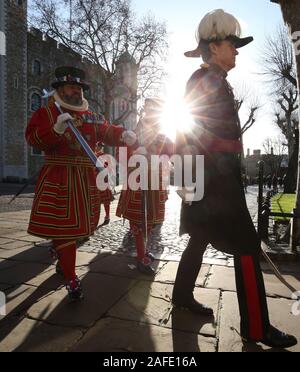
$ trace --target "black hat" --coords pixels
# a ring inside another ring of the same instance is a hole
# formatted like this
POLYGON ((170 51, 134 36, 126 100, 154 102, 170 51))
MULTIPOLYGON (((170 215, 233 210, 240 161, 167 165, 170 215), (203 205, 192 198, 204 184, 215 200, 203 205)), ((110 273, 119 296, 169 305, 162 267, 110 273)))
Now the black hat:
POLYGON ((56 89, 60 86, 62 86, 68 84, 73 84, 81 86, 83 90, 89 90, 89 85, 84 81, 85 79, 85 75, 84 71, 78 68, 73 67, 69 66, 61 66, 56 69, 55 72, 56 81, 53 82, 52 85, 53 88, 56 89))
POLYGON ((225 12, 221 9, 217 9, 205 15, 205 16, 201 21, 198 27, 197 34, 198 44, 197 48, 191 51, 184 53, 186 57, 200 57, 202 53, 203 46, 208 44, 212 42, 228 40, 236 47, 234 48, 240 48, 244 46, 253 41, 253 37, 240 38, 241 31, 241 27, 238 21, 234 16, 230 14, 225 12))

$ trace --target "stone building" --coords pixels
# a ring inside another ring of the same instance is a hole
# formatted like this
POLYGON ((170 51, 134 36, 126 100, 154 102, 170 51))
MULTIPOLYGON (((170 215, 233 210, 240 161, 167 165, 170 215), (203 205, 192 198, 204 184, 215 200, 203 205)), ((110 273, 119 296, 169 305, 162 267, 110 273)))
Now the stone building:
POLYGON ((272 149, 270 154, 262 154, 260 149, 254 150, 252 156, 248 148, 247 154, 243 162, 245 174, 248 176, 249 180, 255 181, 258 177, 259 169, 258 165, 260 161, 264 161, 264 172, 265 176, 276 174, 279 177, 283 177, 287 170, 288 162, 288 155, 275 155, 272 149))
MULTIPOLYGON (((24 136, 24 132, 28 121, 35 110, 43 104, 43 89, 51 90, 51 83, 54 79, 55 67, 63 65, 72 65, 83 69, 87 76, 86 80, 92 85, 87 97, 92 110, 100 112, 104 98, 101 68, 84 59, 77 53, 58 43, 53 39, 44 35, 40 30, 33 28, 27 31, 27 0, 0 0, 0 29, 6 36, 6 55, 0 56, 0 75, 1 79, 0 98, 0 180, 13 181, 19 181, 29 178, 39 170, 43 162, 43 154, 36 149, 27 146, 24 136)), ((127 101, 128 95, 128 90, 136 94, 137 84, 137 67, 136 62, 126 51, 118 61, 116 97, 112 104, 111 110, 112 114, 111 121, 120 116, 128 108, 135 112, 136 101, 127 101)), ((136 115, 132 114, 124 121, 124 126, 129 129, 135 128, 136 122, 136 115)))

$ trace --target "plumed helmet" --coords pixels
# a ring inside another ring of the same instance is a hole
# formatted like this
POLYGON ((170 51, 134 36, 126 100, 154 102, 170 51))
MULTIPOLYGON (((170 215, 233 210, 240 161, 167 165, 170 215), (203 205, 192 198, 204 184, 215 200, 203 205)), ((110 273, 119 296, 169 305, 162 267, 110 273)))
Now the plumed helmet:
POLYGON ((226 12, 222 9, 216 9, 206 14, 200 22, 196 32, 196 38, 198 43, 198 47, 191 51, 186 52, 184 56, 191 57, 201 57, 201 52, 202 46, 211 42, 218 41, 228 40, 232 42, 236 48, 242 47, 253 41, 253 37, 249 37, 241 38, 241 28, 240 24, 236 18, 232 15, 226 12))

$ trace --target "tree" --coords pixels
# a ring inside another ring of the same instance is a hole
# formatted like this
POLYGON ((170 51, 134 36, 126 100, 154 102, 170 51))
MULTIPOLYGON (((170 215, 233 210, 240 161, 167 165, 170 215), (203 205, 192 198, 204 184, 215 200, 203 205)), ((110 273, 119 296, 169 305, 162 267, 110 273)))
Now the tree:
POLYGON ((110 118, 113 100, 120 85, 124 87, 124 81, 120 83, 118 75, 118 62, 123 58, 136 62, 136 66, 141 76, 137 96, 134 90, 128 92, 128 102, 135 102, 149 90, 155 88, 162 83, 163 68, 161 66, 168 47, 166 27, 164 23, 156 21, 154 17, 148 15, 138 21, 131 9, 130 0, 46 0, 42 1, 32 0, 33 4, 29 12, 30 22, 35 26, 67 47, 77 52, 94 64, 100 67, 99 72, 102 78, 104 106, 102 110, 106 117, 110 118), (64 11, 66 3, 70 8, 70 13, 64 11))
MULTIPOLYGON (((300 6, 300 0, 271 0, 271 2, 276 3, 280 5, 284 21, 288 25, 291 38, 293 42, 294 51, 296 62, 296 66, 297 86, 299 89, 300 69, 300 56, 299 41, 298 39, 300 35, 299 33, 300 27, 300 16, 299 12, 300 6)), ((298 176, 297 189, 296 208, 296 212, 300 214, 300 163, 298 159, 298 176)), ((300 242, 300 218, 296 219, 294 235, 294 241, 298 243, 300 242)))
POLYGON ((268 166, 270 170, 271 174, 279 174, 279 171, 281 167, 282 162, 286 153, 285 139, 282 135, 275 138, 273 138, 269 137, 264 140, 262 145, 265 153, 264 160, 268 166))
POLYGON ((287 143, 289 158, 291 158, 295 145, 295 130, 298 129, 298 115, 295 115, 295 112, 298 108, 298 91, 291 88, 287 92, 283 92, 280 97, 277 101, 279 110, 276 110, 275 115, 277 125, 281 130, 287 141, 287 143))
POLYGON ((242 135, 253 126, 256 121, 256 119, 259 109, 262 107, 257 96, 251 91, 249 87, 244 84, 238 87, 235 91, 235 100, 236 106, 238 111, 240 111, 242 107, 247 106, 246 111, 247 109, 247 118, 245 122, 241 124, 241 129, 242 135))
POLYGON ((294 57, 293 46, 289 38, 288 31, 283 25, 278 28, 276 33, 266 38, 266 40, 261 58, 263 71, 262 71, 261 75, 266 76, 272 84, 273 87, 278 95, 282 94, 286 90, 292 89, 291 84, 296 90, 297 86, 296 69, 294 57))
POLYGON ((294 60, 293 46, 289 38, 288 31, 286 27, 282 25, 278 29, 276 33, 266 38, 265 46, 261 58, 263 72, 260 74, 267 77, 272 89, 271 93, 275 98, 276 102, 275 109, 275 122, 285 136, 286 136, 290 159, 294 149, 295 141, 294 137, 295 125, 295 121, 293 117, 294 113, 298 108, 298 97, 296 73, 295 58, 294 60))

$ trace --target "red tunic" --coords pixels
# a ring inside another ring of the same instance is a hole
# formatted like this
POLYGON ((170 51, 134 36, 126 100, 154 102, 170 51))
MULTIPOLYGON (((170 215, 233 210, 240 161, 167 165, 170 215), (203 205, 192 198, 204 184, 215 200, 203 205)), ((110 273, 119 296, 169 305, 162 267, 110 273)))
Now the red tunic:
MULTIPOLYGON (((135 191, 128 188, 128 190, 122 190, 116 213, 117 216, 127 219, 137 225, 141 225, 143 216, 142 209, 142 199, 143 191, 139 190, 135 191)), ((165 214, 165 204, 168 197, 167 191, 162 189, 162 171, 160 168, 159 180, 160 186, 160 190, 149 190, 145 191, 147 194, 147 220, 148 226, 154 226, 152 225, 163 223, 165 214)), ((173 143, 168 139, 165 136, 163 141, 160 139, 159 143, 153 143, 145 146, 149 154, 158 155, 164 155, 162 154, 172 155, 174 151, 173 143)), ((150 163, 148 160, 148 174, 150 180, 150 163)), ((132 151, 128 149, 128 159, 132 155, 132 151)), ((132 168, 128 173, 133 170, 132 168)), ((160 134, 160 138, 162 138, 160 134)))
MULTIPOLYGON (((92 234, 98 225, 100 204, 100 196, 96 184, 97 171, 72 133, 68 128, 63 135, 57 135, 53 128, 59 113, 56 107, 52 105, 41 108, 34 113, 26 129, 26 139, 29 145, 36 147, 45 152, 45 163, 40 173, 36 188, 28 230, 30 234, 49 239, 69 239, 86 237, 92 234)), ((78 118, 76 126, 90 146, 95 151, 96 142, 100 141, 108 145, 122 145, 120 138, 124 128, 109 125, 103 116, 89 111, 77 113, 68 111, 72 116, 78 118)))

